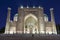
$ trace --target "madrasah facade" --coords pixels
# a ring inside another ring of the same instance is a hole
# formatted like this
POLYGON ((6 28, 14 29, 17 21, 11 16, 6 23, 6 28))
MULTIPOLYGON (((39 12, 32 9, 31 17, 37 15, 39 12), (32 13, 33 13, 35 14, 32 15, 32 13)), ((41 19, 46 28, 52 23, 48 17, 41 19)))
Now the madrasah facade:
POLYGON ((41 6, 37 7, 33 6, 34 7, 27 7, 29 6, 25 7, 22 6, 18 8, 18 13, 16 14, 15 15, 12 22, 10 19, 11 14, 10 16, 11 12, 11 8, 8 8, 8 12, 7 17, 5 30, 5 34, 23 34, 21 33, 26 34, 57 34, 57 32, 54 18, 53 8, 50 8, 51 20, 50 22, 48 19, 48 15, 44 14, 44 10, 43 7, 39 7, 41 6))

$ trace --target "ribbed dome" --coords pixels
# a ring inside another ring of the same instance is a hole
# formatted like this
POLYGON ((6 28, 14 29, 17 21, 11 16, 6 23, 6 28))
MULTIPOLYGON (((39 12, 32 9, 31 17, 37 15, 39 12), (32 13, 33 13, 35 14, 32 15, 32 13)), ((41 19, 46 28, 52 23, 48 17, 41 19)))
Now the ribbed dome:
POLYGON ((17 21, 18 14, 17 12, 14 16, 14 21, 17 21))
POLYGON ((45 13, 44 15, 44 21, 47 22, 48 22, 48 17, 45 13))
POLYGON ((17 17, 18 15, 18 13, 16 13, 14 17, 17 17))

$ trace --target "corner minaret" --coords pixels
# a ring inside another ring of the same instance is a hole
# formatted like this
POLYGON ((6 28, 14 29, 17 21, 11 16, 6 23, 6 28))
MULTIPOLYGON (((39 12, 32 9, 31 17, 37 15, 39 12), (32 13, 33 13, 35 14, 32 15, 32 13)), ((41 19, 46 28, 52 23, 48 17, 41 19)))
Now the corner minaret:
POLYGON ((53 11, 53 8, 50 8, 51 18, 52 26, 52 30, 53 34, 57 34, 56 26, 55 23, 53 11))
POLYGON ((8 7, 8 11, 6 23, 5 34, 8 34, 9 32, 10 22, 10 18, 11 8, 8 7))

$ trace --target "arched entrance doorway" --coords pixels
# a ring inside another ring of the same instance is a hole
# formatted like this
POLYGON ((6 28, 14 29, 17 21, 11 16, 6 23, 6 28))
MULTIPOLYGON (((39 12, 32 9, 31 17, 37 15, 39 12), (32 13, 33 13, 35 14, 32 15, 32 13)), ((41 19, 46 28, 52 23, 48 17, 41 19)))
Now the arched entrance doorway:
POLYGON ((33 34, 38 33, 38 20, 36 16, 32 14, 28 14, 30 15, 25 16, 24 23, 24 33, 29 33, 33 34))

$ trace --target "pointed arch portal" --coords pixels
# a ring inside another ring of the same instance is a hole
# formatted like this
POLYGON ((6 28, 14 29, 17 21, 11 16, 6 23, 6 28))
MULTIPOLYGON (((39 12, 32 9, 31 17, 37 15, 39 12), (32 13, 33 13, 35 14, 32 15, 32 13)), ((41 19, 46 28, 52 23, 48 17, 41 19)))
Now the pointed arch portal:
POLYGON ((32 14, 29 14, 25 16, 24 23, 24 33, 38 33, 38 20, 36 16, 32 14))

